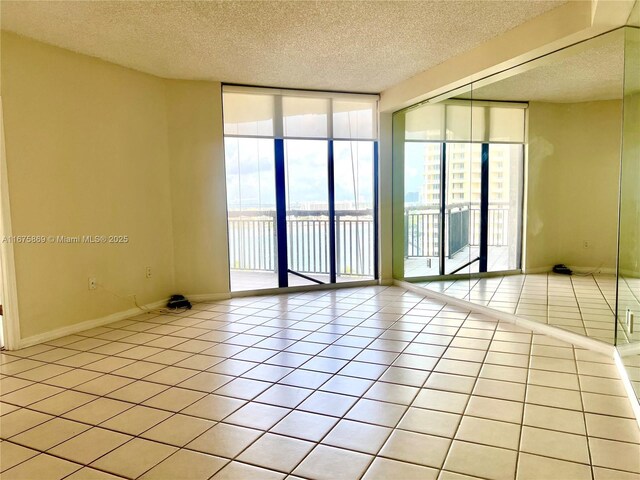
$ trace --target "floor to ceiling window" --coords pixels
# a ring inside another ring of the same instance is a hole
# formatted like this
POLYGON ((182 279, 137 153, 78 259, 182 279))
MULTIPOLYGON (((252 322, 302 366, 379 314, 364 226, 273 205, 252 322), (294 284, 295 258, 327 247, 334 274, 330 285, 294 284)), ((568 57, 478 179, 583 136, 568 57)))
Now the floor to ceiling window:
POLYGON ((403 232, 394 232, 394 276, 405 278, 417 278, 443 275, 481 273, 520 269, 525 116, 526 104, 470 101, 453 99, 434 104, 425 104, 394 113, 394 170, 403 180, 394 182, 394 215, 402 218, 402 222, 394 221, 394 229, 400 226, 403 232))
POLYGON ((223 87, 230 271, 232 291, 368 280, 376 278, 376 200, 375 176, 377 160, 377 96, 228 86, 223 87))

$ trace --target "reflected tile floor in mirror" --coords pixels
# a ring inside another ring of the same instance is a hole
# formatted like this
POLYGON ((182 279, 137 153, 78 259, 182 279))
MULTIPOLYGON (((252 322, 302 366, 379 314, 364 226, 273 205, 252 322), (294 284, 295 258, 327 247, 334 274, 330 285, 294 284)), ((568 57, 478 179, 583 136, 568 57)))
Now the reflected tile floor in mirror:
POLYGON ((366 287, 339 290, 245 298, 196 305, 184 314, 145 314, 18 351, 2 352, 0 370, 0 467, 3 479, 177 479, 393 479, 416 478, 446 480, 469 478, 514 479, 637 479, 640 472, 640 432, 618 373, 611 358, 396 287, 366 287))
MULTIPOLYGON (((497 310, 513 314, 535 321, 551 325, 612 344, 614 339, 616 277, 612 275, 600 274, 582 276, 578 275, 569 276, 550 273, 499 276, 479 279, 444 280, 415 283, 430 290, 476 303, 497 310)), ((618 330, 618 344, 634 341, 640 341, 640 330, 631 335, 622 325, 618 330)), ((621 295, 634 296, 632 289, 633 283, 621 284, 621 295)))

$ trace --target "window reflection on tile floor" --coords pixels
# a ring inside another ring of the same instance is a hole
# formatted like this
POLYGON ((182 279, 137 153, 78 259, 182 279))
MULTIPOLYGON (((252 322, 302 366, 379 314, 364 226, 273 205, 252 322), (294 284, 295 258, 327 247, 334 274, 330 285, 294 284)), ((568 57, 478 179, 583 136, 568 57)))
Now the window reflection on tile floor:
POLYGON ((637 479, 640 472, 640 433, 613 362, 604 356, 394 287, 363 288, 235 299, 198 305, 182 315, 146 314, 29 348, 2 354, 0 442, 2 479, 110 479, 114 478, 175 479, 296 479, 463 479, 471 477, 498 479, 637 479))

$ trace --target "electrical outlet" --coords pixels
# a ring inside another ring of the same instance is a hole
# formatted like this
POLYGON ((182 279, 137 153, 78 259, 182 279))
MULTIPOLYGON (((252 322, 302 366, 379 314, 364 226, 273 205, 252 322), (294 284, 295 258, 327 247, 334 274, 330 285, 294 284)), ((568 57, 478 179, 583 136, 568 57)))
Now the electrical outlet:
POLYGON ((586 240, 584 240, 583 243, 583 248, 588 249, 586 248, 590 248, 590 242, 586 240))
POLYGON ((88 280, 88 289, 91 290, 96 290, 97 288, 97 279, 94 277, 89 277, 88 280))
POLYGON ((151 278, 152 276, 152 272, 151 267, 146 267, 145 272, 146 278, 151 278))

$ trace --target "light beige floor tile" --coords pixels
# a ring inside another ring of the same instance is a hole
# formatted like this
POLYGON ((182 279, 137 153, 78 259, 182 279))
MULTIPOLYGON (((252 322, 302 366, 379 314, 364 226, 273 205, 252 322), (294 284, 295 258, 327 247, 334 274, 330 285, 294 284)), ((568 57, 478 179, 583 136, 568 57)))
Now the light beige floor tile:
POLYGON ((182 411, 182 413, 206 419, 220 421, 247 403, 245 400, 241 400, 217 395, 207 395, 182 411))
POLYGON ((65 480, 119 480, 123 477, 116 476, 88 467, 84 467, 67 477, 65 477, 65 480))
POLYGON ((181 410, 194 403, 205 396, 204 393, 176 387, 170 387, 170 388, 147 400, 143 404, 150 407, 162 409, 174 412, 178 412, 181 410))
POLYGON ((345 418, 357 421, 372 423, 378 425, 391 427, 395 426, 408 407, 402 405, 383 402, 363 398, 356 402, 346 415, 345 418))
POLYGON ((133 403, 141 403, 168 389, 167 385, 149 382, 142 380, 138 380, 128 384, 105 395, 108 396, 106 397, 133 403))
POLYGON ((100 428, 94 427, 64 442, 51 449, 51 453, 69 460, 85 464, 88 464, 110 451, 118 447, 131 439, 131 436, 100 428))
POLYGON ((412 406, 454 413, 462 414, 464 411, 470 397, 465 394, 428 389, 425 388, 420 391, 413 402, 412 406))
POLYGON ((521 443, 521 451, 560 459, 575 462, 589 464, 589 454, 586 437, 572 434, 535 428, 524 426, 523 429, 521 443))
POLYGON ((187 448, 210 454, 229 458, 233 458, 241 452, 258 438, 263 433, 260 431, 238 426, 219 423, 188 444, 187 448))
POLYGON ((0 445, 0 472, 7 470, 39 454, 37 451, 18 445, 8 442, 3 442, 0 445))
POLYGON ((472 396, 469 401, 465 414, 478 417, 515 423, 521 423, 523 408, 523 403, 490 398, 486 397, 472 396))
POLYGON ((189 378, 179 384, 180 387, 199 391, 203 392, 210 393, 233 380, 234 380, 234 377, 226 375, 221 375, 216 373, 206 372, 202 372, 189 378))
POLYGON ((25 409, 19 409, 0 417, 0 431, 2 438, 6 439, 54 418, 53 416, 25 409))
POLYGON ((516 424, 485 419, 466 416, 463 417, 456 435, 456 439, 471 442, 497 447, 517 450, 520 437, 520 426, 516 424))
POLYGON ((2 396, 2 400, 4 402, 21 406, 28 406, 39 401, 64 391, 61 388, 43 384, 34 384, 2 396))
POLYGON ((526 399, 527 403, 542 405, 553 407, 582 411, 582 399, 579 391, 547 387, 535 385, 528 385, 526 395, 526 399))
POLYGON ((456 440, 452 445, 444 466, 446 470, 493 480, 512 480, 516 471, 517 452, 515 451, 464 442, 456 440))
POLYGON ((399 424, 398 428, 420 433, 428 434, 452 438, 460 422, 461 417, 460 415, 419 408, 411 407, 406 413, 399 424))
POLYGON ((40 454, 2 473, 3 480, 59 480, 80 469, 83 466, 45 454, 40 454))
POLYGON ((363 454, 326 446, 318 445, 294 471, 294 475, 299 475, 305 477, 311 477, 320 480, 355 480, 360 478, 368 466, 372 462, 373 457, 363 454))
POLYGON ((47 450, 91 428, 89 425, 84 424, 60 418, 56 418, 39 425, 18 435, 13 437, 12 440, 22 445, 43 451, 47 450))
POLYGON ((225 422, 256 429, 266 430, 272 427, 288 414, 290 410, 285 408, 250 402, 226 418, 225 422))
POLYGON ((177 448, 138 438, 134 439, 95 461, 91 466, 114 474, 132 478, 136 478, 162 461, 177 450, 177 448))
POLYGON ((524 453, 520 453, 516 480, 555 480, 559 479, 584 480, 591 480, 591 468, 587 465, 524 453))
POLYGON ((433 372, 426 381, 424 387, 428 389, 432 389, 450 392, 454 392, 468 394, 472 392, 475 382, 475 377, 433 372))
POLYGON ((338 422, 338 418, 320 415, 308 412, 295 411, 293 411, 271 429, 271 432, 317 442, 324 437, 327 432, 338 422))
POLYGON ((186 450, 179 450, 144 474, 140 479, 149 480, 202 480, 207 479, 217 472, 227 464, 229 460, 210 455, 186 450))
POLYGON ((68 412, 63 415, 66 418, 82 422, 96 425, 132 407, 134 404, 106 398, 99 398, 95 400, 68 412))
POLYGON ((439 437, 400 430, 396 430, 392 434, 380 452, 380 456, 436 468, 441 468, 448 450, 451 440, 439 437))
POLYGON ((215 422, 195 417, 178 414, 176 414, 141 434, 141 437, 181 447, 190 442, 210 428, 215 425, 215 422))
POLYGON ((584 421, 584 416, 582 412, 555 408, 530 404, 526 404, 525 407, 523 424, 525 425, 583 435, 587 434, 586 433, 584 421))
POLYGON ((636 443, 640 443, 640 428, 635 419, 631 419, 587 413, 585 414, 588 434, 591 436, 612 440, 636 443))
POLYGON ((624 397, 618 397, 600 394, 583 392, 582 394, 585 412, 617 416, 621 417, 634 418, 634 414, 628 399, 624 397))
POLYGON ((525 384, 512 382, 502 381, 485 378, 478 378, 473 391, 474 395, 515 401, 519 402, 523 402, 525 398, 525 384))
POLYGON ((352 421, 344 419, 340 421, 322 441, 323 444, 334 446, 371 454, 376 454, 382 446, 391 432, 390 428, 359 422, 352 421))
POLYGON ((127 378, 121 377, 113 375, 107 374, 73 388, 79 391, 97 395, 105 395, 124 386, 133 382, 135 380, 127 378))
POLYGON ((5 415, 14 411, 18 410, 23 407, 21 407, 1 402, 0 403, 0 416, 5 415))
POLYGON ((231 462, 211 478, 214 480, 281 480, 285 478, 285 474, 276 472, 253 466, 237 462, 231 462))
POLYGON ((71 390, 67 390, 31 405, 29 408, 54 415, 60 415, 96 399, 98 398, 94 395, 81 392, 76 392, 71 390))
POLYGON ((640 474, 640 445, 636 444, 613 441, 595 438, 589 438, 589 444, 593 465, 614 469, 619 469, 640 474))
POLYGON ((166 411, 138 405, 117 415, 100 424, 101 427, 132 435, 138 435, 170 417, 172 413, 166 411))
POLYGON ((529 371, 529 377, 528 382, 531 384, 549 387, 570 389, 579 391, 580 387, 577 374, 539 370, 533 369, 529 371))
POLYGON ((291 472, 296 465, 312 450, 315 445, 314 443, 273 434, 268 433, 261 437, 241 454, 238 458, 238 460, 262 467, 287 473, 291 472))
POLYGON ((412 480, 436 480, 438 477, 438 470, 432 468, 410 464, 389 459, 377 457, 370 466, 362 480, 389 480, 393 479, 412 480))
POLYGON ((637 480, 639 476, 635 473, 629 472, 625 472, 620 470, 608 469, 601 467, 593 466, 594 480, 637 480))

